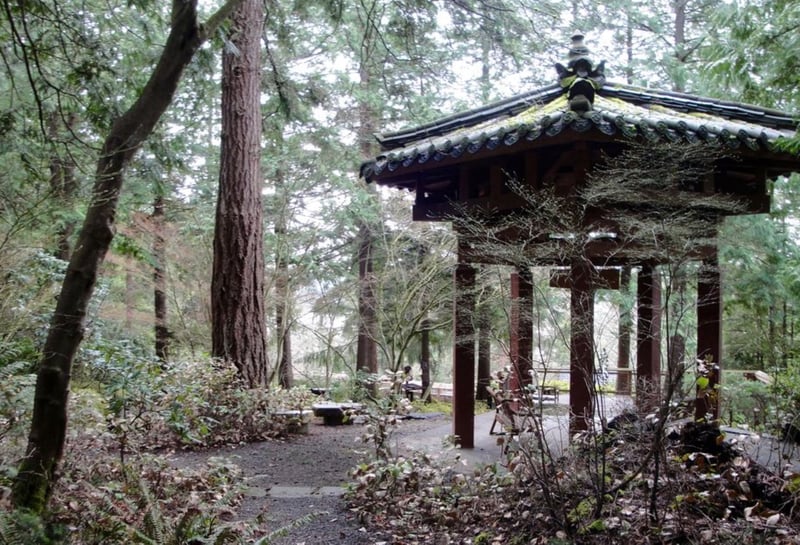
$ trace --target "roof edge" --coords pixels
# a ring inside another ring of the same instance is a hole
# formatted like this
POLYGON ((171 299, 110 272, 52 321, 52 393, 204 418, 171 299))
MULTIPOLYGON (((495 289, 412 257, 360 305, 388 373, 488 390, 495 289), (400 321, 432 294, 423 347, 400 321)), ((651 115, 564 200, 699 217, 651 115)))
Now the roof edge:
POLYGON ((446 116, 424 124, 388 133, 379 133, 374 135, 383 150, 390 150, 427 137, 437 136, 462 127, 471 126, 489 119, 495 119, 503 115, 512 115, 534 104, 546 102, 565 92, 557 83, 520 94, 476 108, 446 116))
MULTIPOLYGON (((597 91, 599 95, 619 98, 637 104, 657 104, 680 110, 707 110, 711 113, 734 119, 753 122, 779 129, 798 130, 798 118, 782 111, 750 104, 672 91, 662 91, 615 82, 606 82, 605 86, 597 91)), ((443 117, 427 123, 393 132, 374 134, 383 152, 402 147, 425 138, 440 136, 456 129, 472 126, 487 120, 514 115, 535 104, 547 102, 566 92, 559 84, 552 84, 480 107, 443 117)))

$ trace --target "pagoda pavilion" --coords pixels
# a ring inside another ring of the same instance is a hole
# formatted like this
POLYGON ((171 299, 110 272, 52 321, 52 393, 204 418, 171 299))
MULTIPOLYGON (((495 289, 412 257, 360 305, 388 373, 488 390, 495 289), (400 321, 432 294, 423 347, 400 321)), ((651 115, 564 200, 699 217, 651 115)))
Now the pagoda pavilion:
MULTIPOLYGON (((510 279, 512 303, 511 360, 519 386, 525 382, 533 362, 533 325, 530 311, 533 289, 531 267, 546 267, 552 271, 551 285, 570 289, 570 428, 574 431, 588 428, 594 416, 594 375, 597 357, 594 342, 594 294, 597 289, 618 287, 620 275, 636 269, 635 387, 638 404, 658 401, 662 374, 662 302, 660 272, 671 257, 641 234, 643 227, 678 209, 690 208, 705 219, 704 227, 691 235, 691 258, 700 264, 697 280, 697 358, 713 363, 713 378, 718 378, 722 350, 721 319, 721 280, 717 264, 716 227, 725 216, 770 212, 769 180, 800 171, 800 156, 782 151, 781 140, 796 136, 797 120, 792 115, 766 108, 680 93, 654 90, 606 81, 604 63, 594 64, 580 34, 573 38, 566 65, 556 64, 557 83, 423 125, 377 136, 382 152, 361 166, 361 176, 367 182, 414 192, 413 218, 418 221, 451 221, 458 237, 458 260, 455 271, 453 387, 454 431, 464 449, 474 447, 474 414, 476 360, 473 292, 478 264, 504 264, 516 268, 510 279), (624 156, 626 150, 653 149, 653 161, 672 162, 679 183, 653 181, 640 193, 598 196, 587 205, 585 193, 611 158, 624 156), (552 214, 538 206, 555 195, 570 210, 582 210, 578 224, 548 223, 552 214), (492 251, 475 230, 458 221, 470 215, 470 225, 483 225, 493 239, 516 245, 518 254, 492 251), (697 150, 708 150, 708 166, 697 169, 697 150), (695 150, 691 158, 680 156, 681 148, 695 150), (717 197, 736 205, 714 204, 717 197), (517 220, 526 228, 513 228, 517 220)), ((698 414, 718 411, 712 391, 698 397, 698 414)))

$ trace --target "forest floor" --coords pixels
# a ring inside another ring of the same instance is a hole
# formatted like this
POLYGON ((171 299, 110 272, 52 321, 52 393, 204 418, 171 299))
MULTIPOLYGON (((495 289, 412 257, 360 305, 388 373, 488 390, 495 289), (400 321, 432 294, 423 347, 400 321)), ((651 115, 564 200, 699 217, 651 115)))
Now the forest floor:
MULTIPOLYGON (((235 515, 239 520, 259 528, 259 535, 271 534, 268 545, 376 545, 422 541, 397 541, 404 532, 423 531, 425 512, 410 513, 403 507, 398 517, 384 517, 389 509, 406 504, 400 497, 396 506, 382 505, 378 495, 374 495, 375 506, 350 510, 341 496, 351 479, 350 470, 376 457, 372 447, 361 440, 369 430, 364 424, 325 426, 320 419, 313 419, 306 434, 292 435, 287 438, 204 450, 175 452, 169 460, 178 467, 199 467, 212 458, 225 458, 241 468, 248 489, 235 515), (366 527, 355 517, 355 512, 378 514, 383 523, 366 527)), ((447 449, 444 441, 452 426, 450 417, 439 414, 421 415, 399 422, 388 444, 395 453, 423 452, 441 460, 458 460, 465 468, 502 461, 501 448, 488 432, 495 413, 489 412, 475 417, 475 448, 467 450, 447 449)), ((763 469, 777 466, 800 471, 800 460, 795 449, 787 451, 787 445, 728 428, 725 435, 754 461, 752 472, 736 458, 713 471, 713 479, 692 478, 694 470, 682 469, 696 488, 699 495, 717 493, 721 490, 729 495, 745 478, 767 493, 762 500, 771 494, 786 501, 781 479, 771 477, 763 469), (732 485, 725 480, 739 474, 732 485), (705 491, 707 480, 711 488, 705 491), (758 440, 748 445, 751 438, 758 440)), ((682 512, 681 519, 694 521, 695 535, 705 535, 723 521, 727 526, 725 531, 734 536, 742 533, 771 531, 774 539, 763 543, 800 543, 792 515, 788 518, 773 509, 760 509, 765 512, 742 521, 741 512, 747 513, 762 503, 757 497, 743 497, 740 490, 732 508, 738 514, 735 520, 714 521, 703 513, 682 512), (782 522, 776 526, 772 519, 782 522)), ((566 420, 563 407, 552 406, 543 421, 548 444, 564 443, 566 420)), ((636 505, 633 492, 622 501, 631 512, 646 511, 645 506, 636 505)), ((499 527, 494 521, 493 505, 488 501, 484 524, 490 528, 499 527)), ((720 507, 731 503, 720 495, 720 507)), ((500 505, 499 517, 510 508, 500 505)), ((703 451, 720 446, 717 441, 703 451)), ((708 468, 699 472, 708 477, 708 468)), ((637 529, 648 535, 645 526, 637 529)))
MULTIPOLYGON (((269 545, 371 545, 391 541, 364 528, 351 516, 341 495, 349 479, 348 472, 370 457, 370 446, 359 440, 366 430, 364 425, 325 426, 316 417, 309 425, 307 434, 292 435, 285 439, 275 440, 196 451, 178 451, 171 456, 171 463, 180 467, 191 467, 203 465, 211 458, 226 458, 242 469, 248 489, 236 515, 242 520, 255 522, 274 535, 269 545)), ((394 445, 409 443, 427 432, 448 424, 450 418, 440 414, 431 414, 423 418, 403 420, 397 427, 393 440, 394 445)))

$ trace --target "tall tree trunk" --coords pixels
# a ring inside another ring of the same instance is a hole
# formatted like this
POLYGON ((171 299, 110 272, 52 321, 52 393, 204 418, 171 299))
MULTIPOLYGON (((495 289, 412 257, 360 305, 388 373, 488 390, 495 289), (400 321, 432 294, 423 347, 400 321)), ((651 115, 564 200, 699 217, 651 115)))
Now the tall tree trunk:
POLYGON ((240 0, 230 0, 216 13, 204 28, 197 24, 196 1, 174 0, 171 30, 159 60, 148 81, 134 104, 113 123, 103 145, 97 166, 92 196, 76 246, 70 260, 51 321, 38 369, 31 426, 26 451, 12 489, 12 502, 16 507, 42 514, 50 495, 58 464, 62 456, 67 426, 67 404, 71 367, 83 336, 86 313, 96 282, 98 273, 114 234, 114 223, 124 170, 145 139, 149 136, 171 101, 184 70, 200 46, 216 29, 240 0))
POLYGON ((133 327, 135 308, 136 303, 134 269, 136 266, 136 261, 132 258, 129 257, 124 260, 125 274, 125 291, 124 295, 125 311, 125 319, 124 323, 127 331, 131 331, 133 327))
POLYGON ((248 387, 266 387, 268 379, 264 287, 262 182, 260 168, 261 113, 260 104, 260 39, 263 21, 263 2, 259 0, 244 0, 232 15, 231 46, 223 52, 222 97, 222 126, 220 178, 216 217, 211 295, 212 303, 212 356, 234 364, 248 387))
POLYGON ((490 56, 491 50, 491 38, 484 33, 481 38, 481 66, 480 87, 481 97, 482 103, 486 104, 490 102, 491 92, 493 88, 494 82, 492 82, 490 64, 491 60, 490 56))
MULTIPOLYGON (((358 297, 359 324, 357 354, 357 370, 375 375, 378 373, 377 342, 378 325, 377 321, 374 267, 374 255, 375 234, 373 230, 374 220, 364 216, 360 221, 358 239, 359 292, 358 297)), ((373 136, 377 115, 366 97, 359 102, 359 120, 358 137, 360 153, 363 159, 369 159, 374 149, 373 136)), ((363 96, 368 96, 372 86, 372 75, 370 70, 374 47, 370 29, 364 38, 361 51, 360 86, 363 96)), ((366 190, 371 192, 377 198, 369 185, 366 190)))
MULTIPOLYGON (((75 165, 71 157, 64 158, 54 148, 50 160, 50 187, 60 206, 71 208, 78 186, 77 180, 75 176, 75 165)), ((56 235, 56 247, 55 256, 62 260, 69 261, 71 254, 71 248, 70 239, 74 232, 76 223, 73 219, 68 217, 58 224, 56 235)), ((51 142, 60 142, 62 117, 60 112, 56 111, 50 114, 48 130, 51 142)), ((72 130, 77 120, 77 116, 71 114, 63 121, 67 130, 72 130)))
POLYGON ((375 281, 373 266, 373 234, 366 221, 362 221, 359 230, 358 264, 359 268, 359 296, 358 300, 359 324, 357 354, 357 370, 374 375, 378 373, 376 336, 377 332, 377 322, 375 289, 374 285, 375 281))
MULTIPOLYGON (((674 0, 674 43, 677 60, 682 64, 686 64, 688 52, 685 50, 686 42, 686 10, 688 0, 674 0)), ((682 82, 677 81, 673 81, 673 91, 680 92, 684 91, 682 82)))
POLYGON ((633 66, 634 55, 633 46, 633 23, 630 12, 628 13, 626 19, 626 33, 625 38, 626 60, 626 65, 625 69, 626 81, 629 84, 633 84, 633 77, 634 73, 633 66))
POLYGON ((276 277, 275 292, 276 296, 275 309, 276 330, 278 337, 278 376, 281 387, 288 389, 293 387, 294 379, 292 363, 290 316, 291 302, 291 295, 287 254, 289 246, 287 242, 287 231, 288 199, 283 170, 279 168, 275 175, 276 191, 279 201, 277 209, 274 231, 278 240, 276 255, 276 277))
POLYGON ((168 362, 169 354, 169 332, 167 324, 167 300, 165 267, 166 259, 165 214, 165 199, 159 187, 158 193, 154 201, 152 217, 153 233, 152 253, 155 264, 153 270, 154 304, 155 332, 155 349, 156 355, 162 363, 168 362))

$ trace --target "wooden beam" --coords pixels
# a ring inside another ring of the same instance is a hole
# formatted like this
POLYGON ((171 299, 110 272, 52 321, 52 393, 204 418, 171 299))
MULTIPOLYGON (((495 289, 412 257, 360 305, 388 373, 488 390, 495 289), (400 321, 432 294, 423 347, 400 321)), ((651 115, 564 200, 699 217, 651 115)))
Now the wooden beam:
MULTIPOLYGON (((620 268, 603 268, 601 269, 595 268, 589 281, 590 288, 595 290, 599 289, 616 290, 620 288, 620 268)), ((566 289, 572 289, 573 280, 572 270, 560 269, 554 269, 550 271, 550 287, 566 289)))

